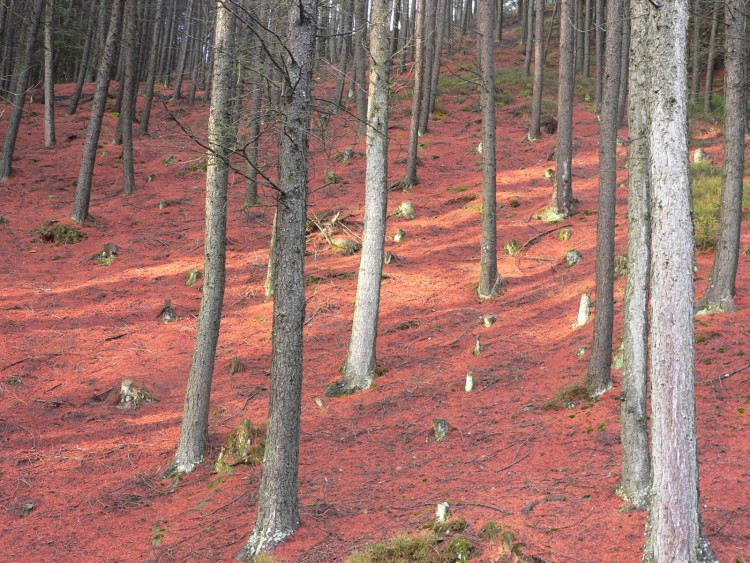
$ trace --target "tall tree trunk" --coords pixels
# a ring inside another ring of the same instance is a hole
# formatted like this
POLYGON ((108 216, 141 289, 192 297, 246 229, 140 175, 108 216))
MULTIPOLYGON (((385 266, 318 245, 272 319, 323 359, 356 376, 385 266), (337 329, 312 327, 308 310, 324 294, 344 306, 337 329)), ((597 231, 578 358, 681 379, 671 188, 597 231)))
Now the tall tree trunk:
POLYGON ((15 87, 13 91, 13 103, 7 127, 0 160, 0 181, 6 181, 12 174, 12 162, 25 100, 26 89, 31 71, 37 31, 39 27, 46 0, 36 0, 30 21, 28 23, 28 32, 26 36, 23 54, 19 57, 17 67, 19 71, 15 80, 15 87))
POLYGON ((688 154, 686 45, 687 39, 688 0, 664 2, 658 10, 651 9, 649 41, 652 65, 647 69, 653 82, 646 102, 649 106, 649 143, 651 150, 651 196, 652 228, 650 349, 652 457, 653 474, 643 561, 647 563, 670 561, 685 563, 717 561, 701 532, 694 382, 694 343, 693 280, 694 248, 688 154))
POLYGON ((388 108, 390 89, 390 75, 389 0, 374 0, 372 5, 369 85, 365 191, 365 212, 362 249, 350 342, 346 361, 342 369, 342 381, 333 383, 326 390, 326 395, 332 396, 368 388, 374 378, 376 366, 376 343, 384 251, 387 199, 388 108))
POLYGON ((44 86, 45 108, 45 142, 44 140, 45 147, 50 147, 54 145, 56 141, 55 136, 54 91, 54 86, 53 63, 54 58, 53 45, 53 32, 52 28, 53 22, 54 5, 53 0, 46 0, 44 34, 44 86))
POLYGON ((611 362, 614 307, 614 241, 617 174, 616 156, 617 120, 622 40, 622 0, 607 0, 607 40, 604 85, 602 100, 600 126, 601 134, 599 156, 599 189, 597 227, 596 266, 596 310, 592 351, 586 378, 586 387, 591 397, 595 398, 611 388, 611 362))
POLYGON ((436 31, 436 20, 438 3, 442 0, 429 0, 426 2, 425 29, 424 35, 425 39, 424 66, 424 71, 422 79, 422 94, 420 110, 420 119, 418 127, 418 132, 420 136, 424 135, 428 130, 428 126, 430 114, 430 104, 432 93, 431 89, 432 85, 432 76, 435 71, 436 31))
POLYGON ((648 332, 648 309, 650 242, 649 179, 648 112, 644 102, 649 92, 650 45, 647 38, 649 5, 638 0, 630 2, 632 29, 629 83, 630 94, 628 116, 628 243, 627 276, 624 299, 623 364, 620 394, 620 407, 622 458, 622 475, 620 493, 626 502, 639 509, 646 508, 650 482, 650 463, 647 408, 648 332))
POLYGON ((164 473, 165 477, 192 472, 203 460, 205 451, 208 445, 208 421, 211 386, 221 319, 225 282, 228 160, 230 147, 233 143, 235 125, 232 123, 231 96, 234 68, 231 58, 233 38, 231 34, 232 11, 218 0, 214 38, 214 94, 212 98, 209 120, 206 184, 206 223, 204 247, 204 280, 193 356, 188 379, 179 443, 174 459, 164 473))
POLYGON ((583 57, 584 51, 583 47, 584 37, 584 0, 577 0, 574 9, 576 25, 575 28, 575 64, 576 72, 583 72, 583 57))
POLYGON ((352 43, 351 34, 353 22, 353 11, 348 10, 342 15, 343 23, 342 33, 345 37, 343 41, 337 80, 333 98, 333 111, 337 111, 342 108, 342 98, 347 76, 346 72, 351 59, 352 43))
POLYGON ((528 140, 535 140, 541 136, 541 131, 540 127, 543 91, 544 61, 544 0, 534 0, 536 4, 534 42, 535 46, 534 55, 534 75, 531 114, 530 124, 528 134, 528 140))
POLYGON ((129 196, 135 192, 135 179, 132 130, 135 111, 137 80, 136 55, 137 19, 137 11, 136 0, 126 0, 125 28, 123 34, 122 48, 125 54, 124 79, 121 85, 123 92, 123 98, 118 125, 122 131, 123 179, 124 195, 129 196))
POLYGON ((604 66, 605 35, 604 31, 605 21, 605 4, 604 0, 595 0, 595 9, 596 13, 595 22, 595 89, 594 104, 596 113, 600 112, 602 101, 602 97, 604 66))
POLYGON ((420 104, 422 96, 422 79, 425 64, 424 57, 424 38, 425 0, 416 0, 415 24, 415 48, 414 71, 414 83, 412 97, 410 129, 408 150, 407 155, 406 174, 399 185, 403 187, 410 187, 418 184, 417 169, 417 153, 420 104))
POLYGON ((590 45, 591 19, 592 11, 591 0, 585 0, 584 11, 585 9, 584 20, 584 26, 583 33, 584 31, 583 48, 583 61, 582 63, 583 67, 582 71, 585 78, 588 78, 590 74, 590 45))
POLYGON ((156 0, 154 20, 152 31, 147 68, 146 82, 144 88, 144 106, 141 115, 139 130, 139 135, 147 135, 149 126, 154 93, 154 89, 156 78, 156 69, 158 57, 158 48, 159 42, 163 29, 163 16, 164 0, 156 0))
POLYGON ((354 0, 354 10, 355 24, 353 40, 353 79, 355 98, 357 113, 357 136, 359 137, 366 134, 367 120, 367 93, 365 89, 365 57, 367 30, 367 0, 354 0))
POLYGON ((701 69, 700 64, 701 15, 702 6, 703 4, 702 0, 693 0, 691 15, 692 19, 691 62, 691 70, 692 72, 690 94, 690 103, 694 105, 698 103, 700 84, 701 69))
POLYGON ((723 0, 715 0, 713 6, 711 27, 707 60, 704 93, 704 112, 708 113, 711 108, 711 102, 713 82, 713 74, 716 55, 716 50, 719 16, 719 6, 723 0))
POLYGON ((617 123, 618 128, 623 126, 625 114, 625 108, 627 104, 629 85, 630 49, 631 35, 630 0, 623 0, 623 5, 622 12, 628 16, 622 18, 622 40, 620 70, 620 76, 618 98, 617 123))
POLYGON ((238 555, 238 559, 248 559, 265 550, 271 549, 299 528, 298 470, 302 375, 303 327, 305 308, 304 264, 308 169, 308 143, 311 113, 311 88, 317 13, 317 0, 298 0, 288 3, 289 27, 285 60, 286 86, 281 109, 283 117, 279 154, 280 164, 277 242, 274 249, 279 265, 275 282, 269 415, 265 453, 258 502, 258 513, 254 529, 246 545, 238 555))
POLYGON ((187 5, 185 11, 185 18, 178 62, 175 76, 174 93, 173 91, 172 101, 178 101, 181 97, 181 90, 187 57, 188 47, 191 42, 191 37, 194 32, 193 12, 194 0, 187 0, 187 5))
POLYGON ((735 311, 734 297, 739 254, 742 208, 745 139, 747 116, 746 71, 746 19, 745 4, 740 0, 725 0, 725 64, 724 87, 725 102, 724 109, 724 159, 719 228, 715 255, 706 293, 698 305, 699 310, 735 311))
POLYGON ((562 0, 561 11, 560 49, 558 95, 558 128, 557 132, 555 184, 552 204, 560 216, 567 217, 575 212, 576 201, 573 195, 572 184, 573 125, 572 120, 575 73, 573 47, 575 32, 574 20, 575 16, 575 0, 562 0))
POLYGON ((96 12, 97 2, 92 2, 89 12, 88 23, 88 29, 81 57, 80 70, 77 77, 76 86, 65 114, 69 116, 74 114, 77 109, 85 80, 89 73, 90 62, 93 49, 94 28, 95 20, 94 16, 96 12))
POLYGON ((526 14, 524 31, 525 43, 525 51, 523 72, 526 77, 530 75, 534 36, 533 30, 534 14, 534 9, 536 4, 536 0, 526 0, 526 14))
POLYGON ((494 0, 479 0, 479 28, 481 48, 481 69, 482 77, 480 94, 482 113, 482 168, 483 172, 482 195, 482 229, 480 253, 480 275, 478 293, 480 299, 487 299, 504 290, 504 279, 499 274, 497 268, 496 199, 496 114, 495 91, 494 32, 494 0))
POLYGON ((93 172, 104 113, 106 105, 110 74, 114 63, 115 55, 119 39, 123 8, 123 0, 114 0, 105 46, 99 66, 90 116, 75 193, 73 210, 71 218, 74 222, 83 223, 88 216, 93 172))

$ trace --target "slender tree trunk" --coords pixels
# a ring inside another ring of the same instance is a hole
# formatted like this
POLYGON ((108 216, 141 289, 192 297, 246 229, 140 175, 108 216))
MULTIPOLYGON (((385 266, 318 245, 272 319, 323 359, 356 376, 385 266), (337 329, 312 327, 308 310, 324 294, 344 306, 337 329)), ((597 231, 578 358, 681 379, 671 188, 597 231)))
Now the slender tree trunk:
POLYGON ((278 225, 275 249, 279 266, 275 282, 269 415, 265 453, 258 502, 258 513, 254 529, 246 545, 238 555, 238 559, 249 559, 261 552, 272 548, 294 532, 299 526, 298 487, 298 469, 302 378, 303 326, 305 311, 304 264, 308 169, 308 142, 311 114, 311 88, 317 13, 317 0, 298 0, 288 3, 289 27, 285 60, 286 86, 281 109, 284 120, 280 134, 280 151, 278 225))
POLYGON ((711 108, 711 103, 713 80, 713 74, 716 55, 716 50, 719 15, 719 6, 723 0, 715 0, 713 6, 711 28, 707 61, 704 94, 704 112, 708 113, 711 108))
POLYGON ((584 31, 583 48, 583 77, 588 78, 590 74, 590 49, 591 15, 592 9, 591 4, 591 0, 585 0, 584 11, 585 11, 584 18, 584 26, 583 33, 584 31))
POLYGON ((526 77, 530 75, 534 36, 533 29, 534 15, 534 11, 536 0, 525 0, 526 4, 525 33, 525 48, 524 67, 523 72, 526 77))
POLYGON ((53 0, 46 0, 44 34, 44 85, 45 107, 45 147, 51 147, 56 143, 55 134, 54 92, 53 59, 54 59, 53 44, 53 33, 52 29, 53 21, 54 5, 53 0))
POLYGON ((332 396, 368 388, 374 378, 376 366, 376 343, 384 251, 387 199, 388 108, 390 88, 390 76, 389 0, 374 0, 372 5, 371 26, 370 65, 365 192, 365 214, 361 256, 351 336, 346 361, 342 369, 342 380, 331 385, 326 389, 326 395, 332 396))
POLYGON ((535 43, 533 93, 530 124, 528 134, 528 140, 535 140, 541 136, 541 131, 540 127, 543 91, 544 61, 544 0, 535 0, 536 5, 534 43, 535 43))
POLYGON ((739 254, 741 230, 745 140, 747 116, 746 71, 746 14, 743 0, 725 0, 725 64, 724 87, 725 102, 724 109, 724 160, 718 237, 713 265, 706 292, 698 305, 699 310, 735 311, 734 297, 739 254))
POLYGON ((229 148, 233 143, 234 131, 230 100, 234 70, 231 58, 232 42, 231 27, 232 13, 220 0, 217 4, 214 38, 214 80, 215 86, 209 118, 208 144, 206 180, 206 224, 204 248, 204 279, 194 351, 188 380, 178 447, 173 461, 164 473, 165 477, 192 472, 203 460, 205 451, 208 445, 208 421, 211 385, 220 326, 225 284, 228 162, 229 148))
POLYGON ((504 16, 504 0, 497 0, 496 4, 497 24, 496 37, 496 41, 500 42, 503 38, 504 16))
POLYGON ((82 53, 80 70, 78 74, 76 85, 67 110, 66 115, 70 116, 76 112, 81 95, 83 86, 86 78, 89 74, 90 61, 93 48, 94 27, 95 19, 94 17, 98 3, 94 2, 90 8, 88 20, 88 30, 82 53))
POLYGON ((480 275, 478 294, 480 299, 487 299, 504 290, 504 280, 499 274, 497 268, 496 199, 496 118, 493 26, 494 16, 494 0, 479 0, 479 28, 481 48, 481 66, 482 78, 481 87, 482 129, 482 161, 483 165, 482 202, 482 230, 480 254, 480 275))
POLYGON ((156 70, 158 55, 158 46, 163 28, 163 16, 164 0, 156 0, 155 12, 148 60, 146 81, 144 89, 144 106, 141 115, 139 130, 139 135, 147 135, 149 126, 154 93, 154 89, 156 78, 156 70))
POLYGON ((421 136, 428 132, 428 126, 431 109, 430 104, 432 97, 432 77, 434 72, 440 72, 435 67, 436 63, 435 54, 437 48, 436 41, 436 22, 438 3, 442 0, 429 0, 426 3, 427 12, 425 16, 425 34, 424 72, 422 79, 422 96, 420 110, 420 120, 418 128, 419 135, 421 136))
POLYGON ((587 370, 586 385, 591 398, 596 398, 611 388, 611 362, 614 307, 614 239, 617 175, 616 156, 617 119, 622 40, 622 0, 608 0, 607 23, 607 41, 604 84, 602 99, 600 127, 601 134, 599 156, 599 195, 597 225, 596 278, 596 310, 592 354, 587 370))
POLYGON ((604 60, 605 38, 604 30, 605 22, 604 16, 605 12, 605 4, 604 0, 596 0, 595 9, 596 12, 595 23, 595 91, 594 104, 596 113, 600 112, 602 101, 603 75, 604 60))
POLYGON ((122 19, 123 0, 114 0, 104 51, 99 66, 88 127, 75 194, 73 211, 71 217, 74 222, 83 223, 88 216, 93 173, 101 127, 106 105, 110 74, 114 63, 115 54, 119 38, 122 19))
POLYGON ((416 11, 414 16, 416 21, 415 30, 414 84, 412 98, 410 130, 406 170, 406 175, 400 183, 401 187, 410 187, 418 184, 417 169, 417 153, 419 118, 420 103, 422 96, 422 76, 424 72, 424 40, 425 0, 416 0, 416 11))
POLYGON ((172 101, 178 101, 181 97, 181 90, 187 57, 188 47, 191 42, 190 38, 194 31, 193 14, 194 0, 187 0, 187 5, 185 11, 185 17, 183 33, 180 49, 179 58, 175 76, 174 93, 173 91, 172 101))
POLYGON ((353 66, 355 99, 357 111, 357 136, 359 137, 366 134, 367 122, 367 92, 365 88, 365 54, 367 31, 367 0, 354 0, 355 31, 353 36, 354 48, 353 66))
POLYGON ((346 37, 343 42, 339 68, 334 96, 333 95, 334 112, 342 108, 342 98, 347 76, 346 72, 351 58, 351 33, 353 22, 353 11, 348 11, 343 16, 343 28, 342 32, 346 37))
POLYGON ((652 65, 646 70, 651 75, 652 85, 646 102, 649 106, 649 143, 651 150, 651 205, 652 221, 650 371, 651 379, 652 483, 643 561, 647 563, 670 561, 685 563, 717 561, 701 532, 694 382, 694 331, 693 290, 694 247, 688 155, 686 43, 687 39, 688 0, 662 3, 658 10, 650 9, 650 45, 652 65))
POLYGON ((623 365, 620 395, 621 442, 622 446, 622 482, 619 492, 626 502, 639 509, 646 508, 650 482, 650 462, 647 415, 648 323, 649 266, 650 256, 649 172, 648 117, 645 101, 649 92, 650 47, 647 36, 648 28, 646 23, 650 6, 637 0, 630 2, 632 33, 630 55, 632 68, 629 75, 630 93, 628 116, 629 143, 628 156, 628 246, 627 277, 624 300, 623 365))
POLYGON ((573 125, 572 120, 575 73, 573 47, 575 32, 574 24, 575 12, 575 0, 562 0, 561 10, 560 51, 558 93, 558 125, 556 151, 556 165, 555 184, 552 204, 556 209, 558 214, 565 217, 571 216, 575 211, 576 200, 573 195, 572 184, 573 125))
POLYGON ((118 125, 122 131, 123 178, 124 195, 129 196, 135 192, 135 177, 133 147, 133 122, 135 114, 136 91, 137 85, 136 51, 137 21, 136 0, 126 0, 125 27, 123 33, 122 49, 125 51, 124 79, 121 87, 123 91, 123 98, 118 125))
POLYGON ((0 162, 0 182, 5 181, 12 175, 12 162, 25 100, 26 90, 31 70, 37 31, 39 27, 46 0, 36 0, 29 24, 23 54, 18 60, 18 70, 13 96, 13 103, 6 131, 0 162))
POLYGON ((630 0, 622 0, 623 4, 623 13, 627 16, 622 18, 622 40, 620 70, 620 76, 618 98, 617 123, 618 130, 624 124, 625 110, 628 98, 629 80, 630 58, 631 27, 630 10, 630 0))
POLYGON ((701 20, 702 0, 693 0, 691 15, 692 19, 691 62, 691 68, 692 72, 690 94, 690 103, 694 105, 698 104, 698 99, 700 87, 700 78, 701 74, 700 59, 701 20))
POLYGON ((576 72, 583 72, 583 57, 584 51, 583 47, 584 35, 584 0, 577 0, 574 7, 575 19, 576 23, 575 28, 575 64, 576 72))

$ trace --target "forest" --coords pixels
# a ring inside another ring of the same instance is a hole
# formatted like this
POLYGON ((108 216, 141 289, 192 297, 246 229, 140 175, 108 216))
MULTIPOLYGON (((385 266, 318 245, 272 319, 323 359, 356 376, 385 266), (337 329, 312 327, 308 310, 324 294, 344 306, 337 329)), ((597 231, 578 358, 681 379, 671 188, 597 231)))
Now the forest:
POLYGON ((749 562, 750 554, 750 433, 750 361, 744 356, 750 333, 750 235, 746 232, 745 141, 747 134, 747 4, 740 0, 0 0, 0 318, 0 558, 11 561, 504 562, 749 562))

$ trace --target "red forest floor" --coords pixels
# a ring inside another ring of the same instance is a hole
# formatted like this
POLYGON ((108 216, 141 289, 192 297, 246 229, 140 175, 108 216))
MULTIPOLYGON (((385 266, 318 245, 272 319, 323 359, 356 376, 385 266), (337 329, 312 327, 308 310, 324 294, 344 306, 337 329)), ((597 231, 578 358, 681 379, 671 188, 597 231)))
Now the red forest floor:
MULTIPOLYGON (((490 519, 514 531, 523 551, 554 562, 638 562, 644 539, 645 514, 624 510, 616 491, 620 474, 618 384, 598 401, 560 409, 538 408, 565 386, 581 382, 589 356, 593 325, 572 329, 581 295, 594 290, 598 123, 581 94, 575 108, 574 189, 581 211, 566 222, 573 234, 566 242, 546 233, 515 256, 502 255, 498 267, 509 283, 506 295, 479 304, 474 288, 479 272, 481 161, 474 149, 481 137, 477 95, 470 89, 438 96, 439 117, 422 140, 420 182, 411 193, 391 192, 388 212, 407 199, 415 205, 415 219, 388 218, 387 235, 403 228, 406 239, 386 245, 399 259, 385 268, 377 355, 385 371, 372 389, 344 398, 323 399, 323 388, 334 379, 347 351, 359 256, 334 255, 314 236, 309 246, 300 476, 301 529, 275 552, 280 561, 339 561, 367 542, 416 531, 433 519, 436 502, 451 501, 454 514, 467 519, 477 561, 499 560, 501 549, 475 536, 490 519), (446 418, 451 430, 441 443, 431 436, 434 418, 446 418), (571 269, 561 265, 567 251, 576 248, 585 260, 571 269), (462 389, 467 371, 474 371, 476 386, 469 394, 462 389), (486 329, 480 320, 493 313, 498 322, 486 329), (470 354, 478 335, 485 351, 470 354)), ((262 425, 267 415, 272 304, 263 294, 272 212, 270 204, 242 212, 243 180, 231 176, 226 298, 212 394, 209 461, 174 487, 159 478, 175 449, 200 300, 200 284, 185 286, 187 271, 202 267, 204 173, 189 171, 202 155, 158 106, 151 137, 136 140, 137 194, 123 199, 118 147, 109 145, 116 120, 108 113, 96 166, 91 211, 95 221, 82 226, 87 238, 78 244, 55 246, 32 242, 32 228, 48 220, 68 223, 90 101, 71 118, 57 105, 58 145, 42 149, 42 105, 30 105, 22 123, 12 179, 0 185, 0 253, 0 530, 0 559, 8 561, 198 561, 231 559, 250 535, 255 516, 260 467, 239 466, 228 476, 213 475, 210 468, 222 442, 244 416, 262 425), (129 377, 159 400, 130 411, 98 396, 129 377), (112 241, 120 250, 111 266, 98 265, 91 257, 112 241), (177 319, 166 325, 158 316, 166 297, 176 306, 177 319), (231 357, 240 358, 246 371, 229 376, 231 357)), ((697 388, 702 516, 705 534, 722 562, 750 559, 750 412, 750 370, 697 388)), ((552 228, 534 217, 549 201, 553 184, 543 176, 555 143, 554 134, 526 144, 528 93, 509 88, 498 114, 498 239, 526 242, 552 228)), ((350 125, 336 120, 313 144, 311 189, 322 186, 327 172, 336 172, 341 182, 310 193, 310 215, 342 208, 355 235, 363 214, 364 158, 356 156, 344 164, 329 157, 354 145, 350 125)), ((736 313, 697 318, 696 379, 702 382, 745 366, 750 314, 750 256, 740 256, 736 313)), ((408 95, 397 95, 392 116, 390 181, 401 178, 408 130, 408 95)), ((498 49, 498 67, 518 69, 523 61, 515 42, 505 39, 498 49)), ((626 185, 618 189, 617 253, 626 252, 626 185)), ((208 106, 199 105, 180 116, 197 131, 204 130, 208 106)), ((616 346, 620 343, 624 278, 616 280, 616 346)), ((703 289, 713 256, 698 255, 697 292, 703 289)), ((463 74, 459 63, 472 64, 471 48, 462 58, 447 61, 445 74, 463 74)), ((721 147, 717 132, 700 142, 719 161, 721 147)), ((624 182, 626 148, 617 153, 624 182)), ((747 227, 741 245, 750 246, 747 227)))

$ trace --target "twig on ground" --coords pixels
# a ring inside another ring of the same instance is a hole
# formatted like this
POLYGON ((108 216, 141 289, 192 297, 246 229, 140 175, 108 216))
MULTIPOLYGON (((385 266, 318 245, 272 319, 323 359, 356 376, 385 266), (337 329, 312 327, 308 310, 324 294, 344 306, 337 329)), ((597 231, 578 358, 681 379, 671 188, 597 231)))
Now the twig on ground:
POLYGON ((548 502, 565 502, 567 499, 561 496, 548 496, 542 499, 535 500, 528 504, 522 511, 525 514, 529 514, 534 508, 540 504, 548 502))
POLYGON ((750 368, 750 363, 748 363, 743 366, 737 369, 727 373, 722 374, 716 377, 701 381, 697 382, 696 385, 706 385, 715 382, 720 381, 738 373, 742 372, 750 368))

